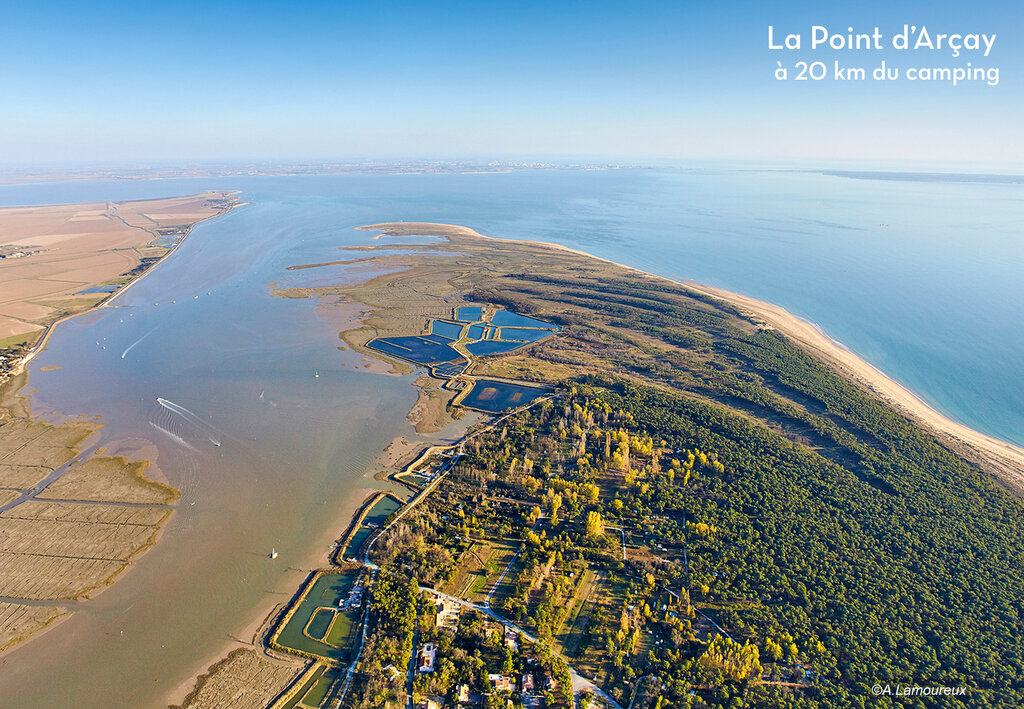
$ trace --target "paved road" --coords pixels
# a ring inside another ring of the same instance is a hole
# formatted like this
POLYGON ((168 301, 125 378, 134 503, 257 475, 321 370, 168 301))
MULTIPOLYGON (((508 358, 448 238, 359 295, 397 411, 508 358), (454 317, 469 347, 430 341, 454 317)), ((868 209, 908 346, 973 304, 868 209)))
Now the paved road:
MULTIPOLYGON (((535 637, 512 622, 500 616, 488 607, 470 602, 430 588, 421 587, 421 591, 426 592, 440 598, 446 599, 483 614, 517 634, 532 642, 543 644, 535 637)), ((589 691, 606 702, 615 709, 623 709, 623 707, 608 695, 591 680, 578 673, 564 656, 552 649, 552 653, 566 661, 571 674, 574 693, 589 691)))

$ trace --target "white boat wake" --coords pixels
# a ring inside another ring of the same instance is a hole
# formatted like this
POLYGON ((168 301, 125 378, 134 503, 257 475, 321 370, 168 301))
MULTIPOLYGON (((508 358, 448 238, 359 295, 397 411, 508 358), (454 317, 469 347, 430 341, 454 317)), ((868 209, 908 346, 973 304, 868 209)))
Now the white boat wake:
POLYGON ((148 332, 139 338, 130 345, 123 351, 121 355, 121 359, 124 359, 129 352, 136 346, 151 335, 155 330, 155 329, 148 332))
POLYGON ((213 428, 208 423, 186 408, 172 401, 158 397, 157 402, 165 409, 181 417, 187 422, 192 424, 200 429, 214 446, 220 447, 221 443, 218 439, 208 433, 213 428))
POLYGON ((169 410, 182 416, 187 420, 200 426, 207 426, 206 422, 204 421, 195 414, 186 408, 171 401, 158 396, 157 401, 160 405, 169 410))
POLYGON ((194 452, 198 452, 197 449, 190 444, 178 435, 152 421, 149 424, 186 448, 194 452))

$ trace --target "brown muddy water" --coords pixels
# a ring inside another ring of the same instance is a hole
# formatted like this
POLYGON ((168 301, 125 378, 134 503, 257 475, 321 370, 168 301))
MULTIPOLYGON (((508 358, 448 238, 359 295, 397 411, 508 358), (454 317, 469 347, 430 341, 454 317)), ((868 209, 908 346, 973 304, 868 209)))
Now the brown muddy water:
MULTIPOLYGON (((77 612, 54 628, 0 656, 0 707, 156 708, 182 696, 192 678, 238 641, 249 641, 253 629, 277 603, 287 602, 309 570, 320 564, 367 492, 382 485, 373 481, 381 451, 398 435, 417 438, 405 417, 416 400, 413 378, 368 373, 361 356, 340 350, 336 330, 316 314, 316 302, 270 297, 268 283, 294 285, 345 277, 345 267, 286 273, 289 264, 338 259, 337 245, 365 241, 366 233, 338 226, 331 211, 311 215, 299 205, 266 200, 197 227, 179 250, 107 308, 61 325, 46 350, 31 362, 29 387, 34 413, 99 416, 106 425, 95 442, 111 451, 155 449, 158 469, 182 495, 156 546, 96 598, 71 605, 77 612)), ((438 437, 459 435, 455 425, 438 437)))

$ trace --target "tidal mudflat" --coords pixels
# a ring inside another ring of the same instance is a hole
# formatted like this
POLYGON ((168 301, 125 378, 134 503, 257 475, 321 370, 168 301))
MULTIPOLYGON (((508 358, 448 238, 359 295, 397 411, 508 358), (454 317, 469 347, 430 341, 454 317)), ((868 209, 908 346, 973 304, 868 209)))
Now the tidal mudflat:
MULTIPOLYGON (((67 610, 75 611, 36 637, 0 657, 0 696, 16 697, 23 706, 156 706, 183 699, 199 673, 229 650, 245 646, 268 614, 287 601, 309 569, 324 562, 334 539, 369 492, 381 486, 373 479, 383 449, 398 436, 419 440, 406 417, 418 397, 405 378, 370 373, 364 355, 340 349, 336 330, 318 314, 315 301, 272 297, 269 282, 303 283, 302 274, 283 275, 298 253, 325 256, 338 245, 329 220, 305 227, 277 203, 251 204, 195 228, 171 257, 102 309, 63 323, 28 367, 31 412, 51 425, 80 421, 91 437, 86 444, 112 457, 153 461, 146 473, 181 494, 149 553, 133 559, 117 583, 90 600, 55 602, 36 612, 6 610, 13 623, 49 622, 67 610), (56 663, 63 669, 56 679, 49 670, 56 663)), ((18 521, 24 529, 40 522, 18 521)))

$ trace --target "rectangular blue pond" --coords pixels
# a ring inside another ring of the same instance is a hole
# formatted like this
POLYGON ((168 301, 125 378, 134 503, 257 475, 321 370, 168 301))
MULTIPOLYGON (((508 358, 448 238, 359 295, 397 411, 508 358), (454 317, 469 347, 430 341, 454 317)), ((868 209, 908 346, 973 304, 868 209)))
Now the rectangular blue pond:
POLYGON ((400 357, 421 364, 429 364, 441 362, 447 362, 464 361, 461 355, 453 349, 443 340, 444 344, 431 341, 419 336, 406 336, 402 337, 378 338, 369 342, 367 346, 387 354, 400 357))
POLYGON ((462 324, 453 323, 437 320, 431 321, 431 333, 437 335, 453 340, 458 339, 463 328, 462 324))
POLYGON ((476 382, 471 390, 461 402, 461 406, 493 413, 499 413, 528 403, 551 392, 551 388, 536 387, 484 379, 476 382))
POLYGON ((492 324, 500 326, 535 328, 547 329, 556 331, 560 329, 558 326, 533 318, 504 310, 498 310, 491 319, 492 324))
POLYGON ((517 342, 506 342, 495 340, 480 340, 482 341, 471 343, 466 345, 466 350, 471 354, 475 356, 482 356, 492 354, 507 353, 524 346, 527 343, 517 342))
POLYGON ((461 362, 457 363, 445 363, 434 365, 434 373, 438 376, 451 378, 461 373, 465 366, 465 359, 461 362))
POLYGON ((77 294, 102 293, 113 293, 121 286, 113 285, 106 285, 104 286, 99 286, 91 287, 76 293, 77 294))
POLYGON ((482 315, 482 307, 462 307, 457 309, 456 319, 465 322, 475 322, 480 320, 482 315))
POLYGON ((536 342, 554 334, 551 330, 532 329, 508 327, 502 327, 500 330, 500 337, 502 340, 511 341, 536 342))

